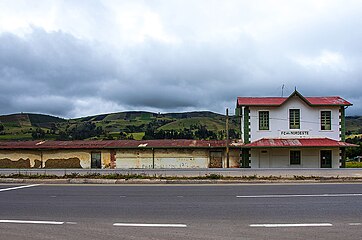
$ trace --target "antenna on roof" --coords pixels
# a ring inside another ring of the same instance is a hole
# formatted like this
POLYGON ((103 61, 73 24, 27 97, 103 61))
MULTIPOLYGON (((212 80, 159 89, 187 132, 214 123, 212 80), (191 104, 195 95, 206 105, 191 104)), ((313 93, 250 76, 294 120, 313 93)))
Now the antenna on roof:
POLYGON ((282 88, 282 92, 281 96, 283 97, 283 94, 285 85, 283 83, 281 90, 282 88))

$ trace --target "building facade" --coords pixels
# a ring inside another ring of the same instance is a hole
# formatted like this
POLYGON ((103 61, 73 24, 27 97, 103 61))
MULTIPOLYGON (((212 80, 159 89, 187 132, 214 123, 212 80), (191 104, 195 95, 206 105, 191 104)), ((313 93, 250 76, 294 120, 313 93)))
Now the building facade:
POLYGON ((345 161, 345 148, 352 145, 344 142, 345 138, 345 109, 353 104, 339 97, 305 97, 295 90, 289 97, 239 97, 237 100, 237 112, 241 119, 241 123, 242 139, 245 144, 242 148, 242 154, 241 167, 250 168, 335 168, 344 167, 345 161))
POLYGON ((234 168, 239 167, 240 142, 232 142, 229 146, 229 154, 226 153, 226 141, 190 140, 149 140, 145 141, 127 140, 104 140, 102 141, 34 141, 12 142, 0 142, 0 168, 101 168, 144 169, 181 168, 224 168, 228 166, 234 168))

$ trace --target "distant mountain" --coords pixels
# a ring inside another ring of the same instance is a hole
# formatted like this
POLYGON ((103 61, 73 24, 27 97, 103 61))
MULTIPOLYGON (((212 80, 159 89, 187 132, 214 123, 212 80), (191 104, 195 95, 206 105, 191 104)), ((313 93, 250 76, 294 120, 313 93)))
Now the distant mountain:
POLYGON ((0 122, 4 125, 10 125, 20 127, 25 127, 38 126, 47 125, 50 123, 55 123, 62 122, 66 121, 66 120, 62 118, 49 115, 42 114, 26 113, 15 113, 17 114, 4 115, 0 115, 0 122))

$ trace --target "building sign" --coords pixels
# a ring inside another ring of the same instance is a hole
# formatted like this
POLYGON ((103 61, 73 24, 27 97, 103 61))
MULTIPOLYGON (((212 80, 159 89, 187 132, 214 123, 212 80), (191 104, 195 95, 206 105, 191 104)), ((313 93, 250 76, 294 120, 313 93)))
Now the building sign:
POLYGON ((281 135, 284 136, 305 136, 309 135, 309 131, 303 131, 297 130, 299 131, 281 131, 281 135))

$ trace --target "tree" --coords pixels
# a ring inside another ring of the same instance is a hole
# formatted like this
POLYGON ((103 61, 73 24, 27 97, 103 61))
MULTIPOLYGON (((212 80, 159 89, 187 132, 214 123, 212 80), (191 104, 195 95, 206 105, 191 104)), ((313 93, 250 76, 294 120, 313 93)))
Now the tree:
POLYGON ((40 128, 36 128, 36 130, 32 132, 32 139, 44 139, 45 135, 45 131, 44 130, 40 128))

